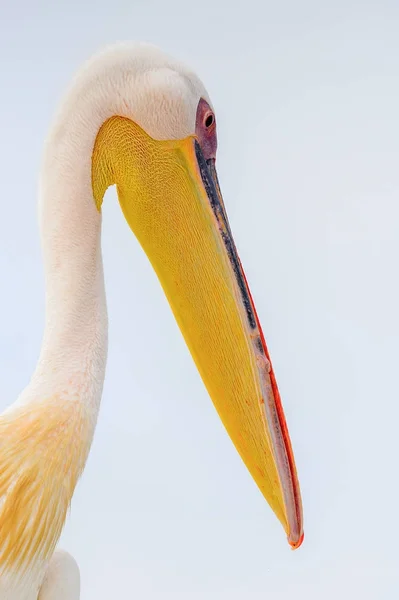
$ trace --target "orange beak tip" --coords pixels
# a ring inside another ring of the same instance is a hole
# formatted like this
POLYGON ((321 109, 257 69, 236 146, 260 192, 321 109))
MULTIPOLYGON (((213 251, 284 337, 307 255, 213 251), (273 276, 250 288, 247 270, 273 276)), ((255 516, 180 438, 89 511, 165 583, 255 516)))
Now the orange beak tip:
POLYGON ((288 540, 292 550, 296 550, 297 549, 302 545, 304 538, 304 534, 303 532, 298 540, 299 541, 293 541, 289 539, 288 540))

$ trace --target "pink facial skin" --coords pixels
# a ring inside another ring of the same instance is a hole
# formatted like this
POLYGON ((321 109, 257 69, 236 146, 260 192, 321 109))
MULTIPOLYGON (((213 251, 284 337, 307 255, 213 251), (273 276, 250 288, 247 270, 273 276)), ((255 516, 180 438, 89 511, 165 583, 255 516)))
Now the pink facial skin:
POLYGON ((202 97, 198 104, 196 118, 196 133, 202 151, 204 156, 205 160, 214 159, 216 158, 217 143, 216 124, 215 114, 207 102, 202 97))

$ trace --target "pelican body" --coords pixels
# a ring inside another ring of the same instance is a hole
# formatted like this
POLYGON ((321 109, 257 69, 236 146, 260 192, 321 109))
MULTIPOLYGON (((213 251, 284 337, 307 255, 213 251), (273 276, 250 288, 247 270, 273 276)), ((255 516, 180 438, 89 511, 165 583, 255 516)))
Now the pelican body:
POLYGON ((204 383, 227 432, 259 488, 283 526, 292 547, 299 547, 303 538, 301 499, 293 454, 276 381, 255 308, 231 232, 215 168, 217 140, 215 114, 209 97, 199 78, 184 65, 149 45, 126 43, 110 47, 93 58, 79 71, 64 99, 46 142, 40 180, 39 213, 46 282, 46 323, 40 357, 30 383, 15 402, 0 416, 0 600, 76 600, 79 596, 79 573, 72 557, 55 551, 75 487, 85 465, 95 430, 103 387, 107 350, 107 317, 101 249, 101 207, 107 187, 116 185, 120 205, 127 222, 151 262, 204 383))

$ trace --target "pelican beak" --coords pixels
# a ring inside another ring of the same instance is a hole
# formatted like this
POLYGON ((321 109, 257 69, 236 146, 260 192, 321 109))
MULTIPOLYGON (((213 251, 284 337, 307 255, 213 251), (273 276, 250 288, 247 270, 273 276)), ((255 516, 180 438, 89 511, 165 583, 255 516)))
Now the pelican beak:
POLYGON ((285 529, 292 548, 300 547, 303 539, 302 507, 299 486, 293 454, 275 376, 254 305, 228 222, 213 159, 205 160, 196 136, 176 141, 155 141, 131 121, 118 117, 105 124, 97 139, 93 163, 93 187, 97 201, 110 183, 117 183, 119 199, 124 215, 148 256, 158 276, 185 340, 216 409, 231 439, 260 490, 285 529), (97 168, 100 182, 97 191, 94 176, 97 168), (106 146, 108 155, 100 157, 106 146))

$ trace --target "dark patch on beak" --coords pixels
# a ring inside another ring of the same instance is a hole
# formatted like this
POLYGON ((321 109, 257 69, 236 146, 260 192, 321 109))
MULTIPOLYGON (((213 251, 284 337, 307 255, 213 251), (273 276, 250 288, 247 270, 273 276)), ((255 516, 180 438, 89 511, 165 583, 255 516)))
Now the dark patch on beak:
POLYGON ((217 176, 215 165, 215 160, 212 158, 205 160, 200 146, 197 140, 195 140, 195 148, 196 156, 202 180, 214 214, 216 218, 221 236, 223 240, 229 259, 231 263, 245 309, 246 314, 249 326, 252 330, 256 329, 256 321, 242 271, 241 265, 232 235, 222 197, 217 176))

